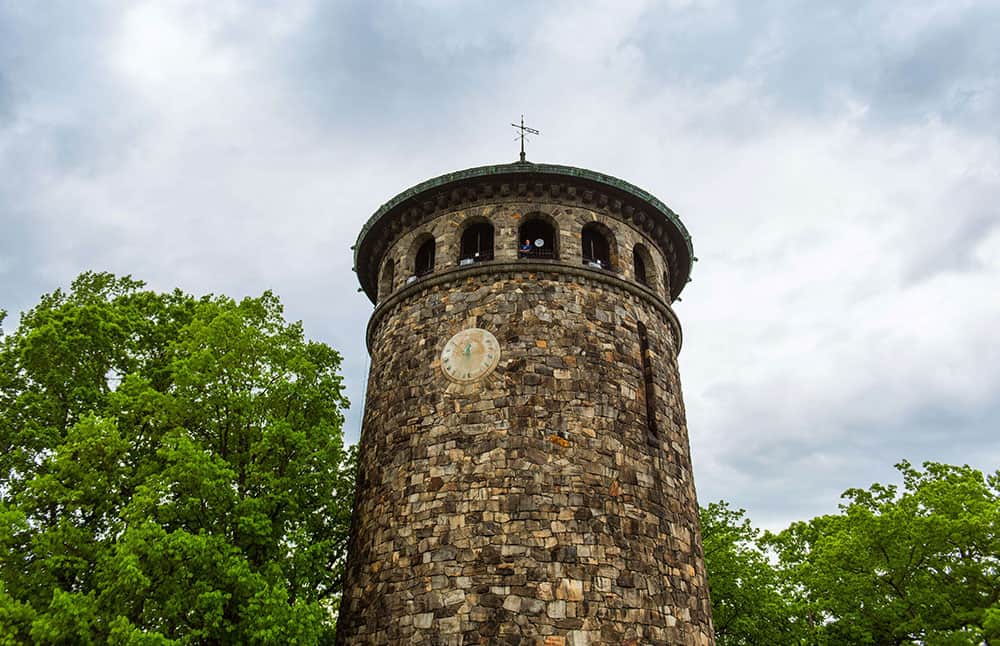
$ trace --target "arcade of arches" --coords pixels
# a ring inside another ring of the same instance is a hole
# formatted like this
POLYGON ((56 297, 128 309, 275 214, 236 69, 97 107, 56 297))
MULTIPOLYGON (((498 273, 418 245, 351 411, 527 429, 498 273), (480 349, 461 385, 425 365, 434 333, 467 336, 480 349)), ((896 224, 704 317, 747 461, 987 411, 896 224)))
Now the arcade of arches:
MULTIPOLYGON (((522 259, 558 260, 560 256, 558 226, 552 218, 539 212, 527 215, 517 228, 516 257, 522 259)), ((580 261, 589 268, 620 274, 624 272, 619 255, 615 232, 602 222, 590 221, 580 227, 580 261)), ((413 269, 406 276, 405 284, 433 273, 437 267, 437 240, 429 233, 423 233, 410 248, 409 261, 405 258, 384 261, 377 285, 379 301, 396 290, 396 269, 399 259, 413 269)), ((457 258, 452 262, 462 266, 496 259, 497 229, 486 217, 470 218, 456 233, 457 258)), ((669 271, 660 272, 648 247, 640 242, 631 247, 631 261, 631 279, 660 293, 669 303, 671 299, 669 271)), ((499 258, 513 258, 512 251, 503 253, 499 258)))

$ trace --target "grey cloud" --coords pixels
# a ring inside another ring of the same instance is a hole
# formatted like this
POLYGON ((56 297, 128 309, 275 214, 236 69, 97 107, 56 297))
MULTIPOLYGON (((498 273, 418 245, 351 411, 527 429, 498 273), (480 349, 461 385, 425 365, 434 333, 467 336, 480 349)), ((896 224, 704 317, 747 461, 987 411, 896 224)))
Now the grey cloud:
POLYGON ((945 272, 960 271, 972 271, 981 269, 981 265, 973 255, 978 244, 1000 225, 1000 213, 987 206, 983 206, 971 213, 963 214, 953 223, 946 224, 938 230, 940 237, 929 237, 905 267, 903 277, 905 284, 913 284, 945 272))
MULTIPOLYGON (((983 178, 954 183, 946 150, 967 145, 973 136, 929 138, 921 121, 934 114, 949 132, 975 124, 995 102, 995 45, 986 39, 991 8, 942 9, 941 19, 919 28, 894 25, 896 5, 714 2, 714 9, 654 10, 637 20, 578 8, 454 3, 438 11, 410 3, 325 3, 273 40, 267 25, 285 9, 279 2, 253 10, 192 15, 165 9, 180 44, 191 26, 211 25, 193 41, 217 62, 218 85, 191 83, 182 109, 158 111, 197 69, 197 57, 171 68, 170 51, 154 50, 166 73, 125 79, 104 47, 120 11, 73 3, 22 10, 0 9, 0 100, 9 117, 0 117, 0 255, 11 263, 0 272, 0 305, 15 313, 85 268, 130 273, 159 289, 255 295, 270 287, 283 298, 289 319, 304 319, 308 335, 340 349, 352 407, 345 432, 356 440, 368 364, 363 331, 372 306, 356 292, 349 248, 365 218, 390 196, 427 176, 496 159, 499 147, 482 133, 502 129, 502 154, 515 154, 505 123, 523 109, 545 133, 537 143, 570 164, 596 167, 649 188, 680 208, 704 259, 679 311, 686 337, 682 362, 699 494, 750 508, 755 521, 781 522, 832 510, 842 489, 893 478, 891 463, 903 457, 959 462, 999 455, 990 427, 1000 404, 968 404, 919 378, 947 361, 968 363, 975 329, 995 330, 987 305, 958 322, 954 346, 929 350, 910 361, 912 370, 885 370, 922 337, 918 328, 896 338, 865 317, 940 316, 925 278, 946 270, 980 282, 996 269, 975 264, 977 244, 991 229, 998 187, 983 178), (826 191, 862 196, 844 202, 843 239, 822 240, 828 229, 809 225, 811 204, 834 200, 826 191), (861 135, 836 129, 848 100, 869 105, 861 135), (876 238, 866 217, 906 199, 934 205, 896 212, 876 238), (795 370, 818 360, 834 362, 826 379, 811 383, 795 370), (872 265, 859 268, 851 243, 870 239, 872 265), (912 156, 887 172, 897 144, 912 156), (851 284, 866 291, 864 301, 850 303, 851 284), (794 182, 800 196, 785 200, 784 189, 794 182), (816 345, 841 349, 817 358, 816 345), (899 289, 899 265, 911 282, 899 289), (865 172, 839 173, 858 163, 865 172), (749 140, 764 129, 773 137, 749 140)), ((973 290, 955 294, 958 312, 981 297, 973 290)), ((997 150, 987 141, 978 158, 991 165, 997 150)), ((982 375, 963 368, 960 391, 982 375)))
MULTIPOLYGON (((866 119, 876 124, 937 118, 969 128, 987 127, 996 133, 993 117, 1000 109, 1000 89, 998 83, 1000 7, 984 3, 966 9, 945 7, 924 25, 907 31, 907 13, 894 4, 769 2, 765 3, 723 3, 722 7, 693 5, 679 11, 661 10, 643 22, 648 29, 640 41, 649 63, 648 75, 662 81, 703 86, 735 79, 758 85, 775 109, 819 117, 847 110, 849 100, 867 108, 866 119)), ((716 126, 732 128, 735 115, 727 112, 716 126)))
POLYGON ((12 113, 12 98, 8 83, 2 73, 0 73, 0 130, 11 119, 12 113))
POLYGON ((415 3, 392 3, 324 4, 310 20, 308 28, 296 37, 296 47, 282 59, 283 75, 291 80, 296 93, 329 121, 347 119, 355 126, 389 130, 392 136, 425 128, 437 130, 447 128, 443 120, 456 116, 461 109, 461 100, 494 80, 493 73, 517 46, 503 25, 515 22, 517 5, 496 5, 496 9, 460 2, 445 12, 436 12, 415 3))
POLYGON ((82 3, 60 2, 26 9, 7 5, 0 7, 0 135, 7 145, 0 163, 6 173, 29 173, 27 168, 36 163, 39 170, 52 165, 61 170, 93 173, 114 164, 142 126, 132 105, 109 69, 106 48, 115 12, 110 6, 103 12, 82 3))
POLYGON ((1000 7, 985 4, 971 8, 957 16, 946 16, 932 24, 890 53, 873 92, 876 105, 887 119, 940 117, 949 122, 966 123, 971 127, 989 126, 995 133, 999 132, 992 122, 1000 105, 997 83, 1000 52, 997 35, 1000 30, 1000 7))
POLYGON ((742 79, 755 83, 781 107, 797 111, 825 112, 830 99, 840 92, 843 85, 857 81, 860 74, 872 74, 869 67, 874 46, 859 27, 861 21, 880 23, 879 17, 859 15, 872 12, 859 4, 834 3, 830 4, 752 3, 723 3, 721 8, 693 5, 678 12, 664 11, 645 22, 649 30, 642 41, 650 59, 661 64, 651 74, 680 82, 702 85, 742 79))
POLYGON ((0 308, 8 311, 8 317, 4 324, 5 328, 16 326, 18 318, 17 314, 31 306, 39 295, 47 291, 46 277, 40 272, 38 262, 46 253, 45 235, 31 219, 30 213, 14 209, 5 198, 8 194, 0 187, 0 279, 0 308))
POLYGON ((914 220, 904 233, 904 238, 899 241, 900 248, 904 250, 904 263, 901 275, 904 285, 913 285, 947 272, 971 272, 982 268, 975 255, 978 245, 994 230, 1000 227, 1000 182, 992 182, 968 176, 964 181, 950 188, 932 213, 932 218, 914 220))
POLYGON ((117 13, 111 6, 104 11, 80 2, 52 2, 33 6, 6 4, 0 8, 0 68, 17 103, 37 105, 57 99, 74 101, 74 107, 92 104, 95 98, 106 98, 115 89, 109 86, 105 66, 107 62, 102 50, 108 40, 111 21, 117 13))
MULTIPOLYGON (((930 403, 910 410, 898 419, 875 424, 849 423, 825 412, 801 418, 799 434, 774 433, 766 416, 760 416, 757 405, 745 410, 736 402, 723 402, 719 405, 735 406, 734 416, 743 420, 743 437, 734 437, 720 449, 716 458, 722 470, 708 476, 699 470, 699 496, 703 503, 716 499, 727 499, 735 506, 749 509, 754 522, 770 528, 781 528, 791 521, 834 510, 841 493, 850 487, 866 487, 875 482, 893 482, 899 480, 892 466, 904 458, 917 465, 926 460, 958 464, 970 463, 980 469, 995 469, 1000 455, 995 447, 1000 402, 993 401, 981 406, 968 408, 930 403)), ((762 400, 796 396, 792 393, 762 392, 758 386, 747 397, 762 400)), ((862 407, 866 404, 860 399, 849 404, 862 407)))

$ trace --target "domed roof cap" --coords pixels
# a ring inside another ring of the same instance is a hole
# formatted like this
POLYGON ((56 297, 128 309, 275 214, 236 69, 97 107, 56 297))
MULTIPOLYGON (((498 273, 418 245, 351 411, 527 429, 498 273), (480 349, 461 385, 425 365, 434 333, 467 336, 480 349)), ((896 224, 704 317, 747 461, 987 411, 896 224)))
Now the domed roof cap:
POLYGON ((675 298, 688 280, 694 255, 691 237, 677 214, 652 194, 620 178, 587 169, 562 165, 525 162, 515 162, 507 164, 480 166, 445 174, 429 179, 401 192, 379 207, 362 228, 354 248, 354 263, 362 288, 375 301, 377 277, 365 269, 371 251, 374 241, 394 214, 421 203, 425 195, 483 178, 513 181, 575 180, 642 203, 650 208, 650 216, 662 226, 678 256, 678 267, 672 267, 672 291, 675 298))

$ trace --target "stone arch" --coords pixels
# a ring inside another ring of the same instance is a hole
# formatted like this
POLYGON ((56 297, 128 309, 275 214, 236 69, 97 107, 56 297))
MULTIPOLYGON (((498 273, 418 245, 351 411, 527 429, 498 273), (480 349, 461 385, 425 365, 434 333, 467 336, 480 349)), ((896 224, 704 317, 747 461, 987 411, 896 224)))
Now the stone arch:
POLYGON ((379 300, 382 300, 390 294, 393 290, 395 275, 395 261, 391 258, 387 258, 384 263, 380 276, 377 295, 379 300))
POLYGON ((433 235, 426 232, 416 237, 411 247, 410 257, 412 258, 412 276, 419 277, 426 275, 434 271, 436 260, 436 241, 433 235))
POLYGON ((652 256, 644 244, 638 242, 633 249, 633 276, 636 281, 655 290, 656 282, 656 266, 652 256))
POLYGON ((517 244, 519 249, 518 254, 519 258, 542 259, 559 259, 559 228, 558 223, 554 218, 540 212, 534 212, 525 215, 518 229, 517 244), (534 243, 539 240, 543 241, 542 246, 534 243), (529 249, 524 248, 525 241, 528 241, 529 249))
POLYGON ((481 216, 470 218, 466 221, 459 237, 459 255, 458 260, 459 264, 467 264, 494 259, 495 237, 495 228, 492 222, 487 218, 481 216))
POLYGON ((612 229, 600 222, 593 221, 587 223, 582 227, 581 236, 582 262, 591 266, 599 264, 601 268, 614 271, 618 264, 618 255, 616 238, 612 229))

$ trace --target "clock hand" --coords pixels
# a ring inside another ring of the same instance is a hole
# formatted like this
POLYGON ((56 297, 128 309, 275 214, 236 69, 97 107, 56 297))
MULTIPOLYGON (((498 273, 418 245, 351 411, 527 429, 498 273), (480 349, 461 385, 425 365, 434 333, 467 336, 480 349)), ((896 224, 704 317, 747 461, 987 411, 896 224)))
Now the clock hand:
POLYGON ((469 342, 466 347, 464 351, 465 356, 466 355, 471 355, 471 342, 469 342))

